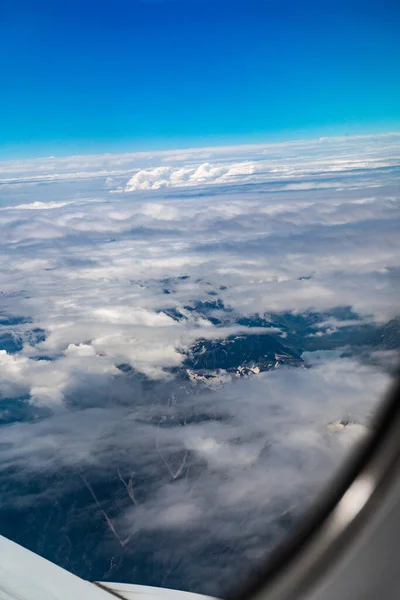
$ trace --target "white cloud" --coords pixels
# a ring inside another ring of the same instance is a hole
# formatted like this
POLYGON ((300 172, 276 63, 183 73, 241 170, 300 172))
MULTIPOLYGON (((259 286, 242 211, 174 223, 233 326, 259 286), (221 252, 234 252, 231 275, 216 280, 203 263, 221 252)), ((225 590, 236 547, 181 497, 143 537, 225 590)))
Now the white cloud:
POLYGON ((242 181, 244 176, 253 174, 262 167, 253 162, 246 162, 222 164, 216 165, 207 162, 196 166, 183 168, 177 167, 168 167, 164 166, 153 169, 140 170, 128 181, 124 189, 125 192, 129 192, 139 190, 159 189, 165 187, 171 187, 194 186, 204 184, 214 184, 231 182, 240 177, 242 181))
POLYGON ((23 357, 22 358, 10 355, 4 350, 0 350, 0 363, 1 367, 0 372, 1 376, 0 381, 0 394, 4 397, 18 397, 23 395, 29 391, 29 387, 21 380, 21 371, 25 370, 29 360, 23 357))
POLYGON ((48 210, 62 207, 72 203, 70 202, 47 202, 35 201, 31 203, 17 205, 11 208, 18 210, 48 210))
POLYGON ((130 325, 142 325, 151 327, 156 326, 170 326, 175 324, 174 320, 170 317, 163 313, 154 313, 140 307, 133 309, 129 309, 125 306, 104 308, 99 308, 94 311, 94 316, 98 318, 99 320, 114 324, 130 325))

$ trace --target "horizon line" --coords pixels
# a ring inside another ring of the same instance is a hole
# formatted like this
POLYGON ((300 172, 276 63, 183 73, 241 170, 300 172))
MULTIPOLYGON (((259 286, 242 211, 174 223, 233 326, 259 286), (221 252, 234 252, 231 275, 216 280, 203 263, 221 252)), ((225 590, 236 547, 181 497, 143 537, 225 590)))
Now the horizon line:
POLYGON ((210 151, 228 151, 237 148, 243 148, 253 149, 269 147, 278 147, 292 144, 313 143, 328 141, 340 141, 395 136, 400 136, 400 130, 394 130, 381 132, 349 135, 345 134, 319 136, 307 138, 295 138, 278 141, 269 141, 254 143, 218 144, 214 145, 194 146, 189 146, 177 148, 164 149, 123 151, 77 153, 57 155, 45 155, 26 157, 4 159, 0 157, 0 163, 9 163, 48 160, 60 160, 68 158, 80 158, 101 157, 124 156, 140 157, 153 156, 151 157, 179 154, 183 152, 210 151))

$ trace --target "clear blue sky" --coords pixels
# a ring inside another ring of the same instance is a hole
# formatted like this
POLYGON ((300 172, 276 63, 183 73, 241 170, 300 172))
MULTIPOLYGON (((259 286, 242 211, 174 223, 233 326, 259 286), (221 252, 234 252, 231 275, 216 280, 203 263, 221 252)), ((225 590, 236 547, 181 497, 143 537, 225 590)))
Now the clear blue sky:
POLYGON ((78 0, 25 1, 3 0, 0 4, 0 157, 33 155, 173 147, 297 136, 308 133, 349 133, 400 128, 400 5, 399 1, 259 0, 78 0))

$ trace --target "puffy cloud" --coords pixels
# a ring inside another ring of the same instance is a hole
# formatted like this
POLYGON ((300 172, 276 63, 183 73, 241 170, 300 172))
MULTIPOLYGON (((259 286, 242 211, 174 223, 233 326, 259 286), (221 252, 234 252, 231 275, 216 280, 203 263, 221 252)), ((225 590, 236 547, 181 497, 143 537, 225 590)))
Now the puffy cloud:
POLYGON ((28 358, 22 358, 10 355, 4 350, 0 350, 0 363, 1 367, 0 372, 1 376, 0 381, 0 394, 4 397, 18 397, 23 395, 29 391, 29 386, 21 380, 21 372, 25 370, 28 363, 28 358))
POLYGON ((18 210, 48 210, 65 206, 72 202, 49 202, 33 201, 35 202, 25 204, 17 205, 11 208, 18 210))
POLYGON ((154 169, 140 170, 129 180, 124 189, 125 193, 137 190, 159 189, 165 187, 195 186, 202 184, 214 184, 231 182, 240 177, 242 181, 245 175, 251 175, 261 168, 256 163, 250 162, 245 162, 222 165, 215 165, 207 162, 196 166, 184 168, 162 166, 154 169))
POLYGON ((140 307, 128 310, 126 306, 116 307, 111 307, 99 308, 94 311, 94 316, 101 321, 116 324, 126 324, 139 325, 153 327, 171 326, 175 323, 173 319, 164 313, 154 313, 140 307))

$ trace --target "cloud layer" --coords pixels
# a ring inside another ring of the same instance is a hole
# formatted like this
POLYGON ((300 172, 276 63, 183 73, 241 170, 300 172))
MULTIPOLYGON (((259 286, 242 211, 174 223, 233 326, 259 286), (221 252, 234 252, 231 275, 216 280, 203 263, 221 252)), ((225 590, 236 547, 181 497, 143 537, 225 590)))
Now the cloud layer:
POLYGON ((3 421, 0 450, 0 530, 89 579, 116 579, 222 595, 236 572, 249 573, 280 538, 292 528, 363 429, 390 380, 384 369, 396 349, 371 346, 361 362, 348 348, 304 355, 310 368, 281 368, 240 380, 219 372, 213 390, 178 378, 195 340, 223 340, 229 336, 262 331, 284 343, 292 341, 299 320, 315 320, 302 331, 303 349, 346 333, 346 341, 363 326, 371 333, 398 315, 400 248, 398 238, 400 215, 398 182, 399 135, 375 136, 268 145, 93 157, 54 158, 0 163, 1 292, 0 299, 0 414, 3 421), (328 430, 326 425, 340 418, 351 422, 343 431, 328 430), (7 527, 14 510, 22 527, 13 533, 7 527))

